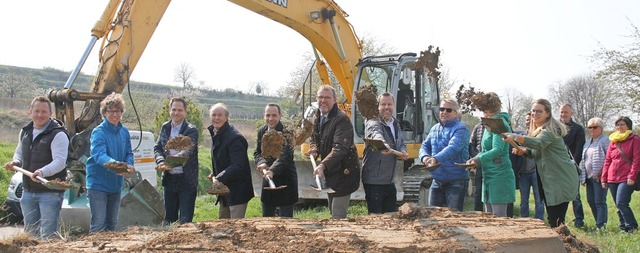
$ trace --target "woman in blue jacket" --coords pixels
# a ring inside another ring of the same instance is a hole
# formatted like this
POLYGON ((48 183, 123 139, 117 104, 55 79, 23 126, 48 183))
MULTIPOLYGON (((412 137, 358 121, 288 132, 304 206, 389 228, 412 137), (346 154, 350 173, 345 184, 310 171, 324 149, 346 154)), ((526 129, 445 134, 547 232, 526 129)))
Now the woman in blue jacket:
POLYGON ((104 164, 110 162, 126 162, 130 173, 136 172, 133 167, 134 159, 130 141, 130 135, 128 129, 121 124, 122 117, 125 107, 125 102, 120 94, 112 93, 102 101, 100 110, 104 120, 92 131, 91 140, 90 156, 87 161, 86 176, 89 203, 91 212, 90 233, 105 231, 115 231, 117 225, 121 194, 124 180, 123 176, 107 169, 104 164))

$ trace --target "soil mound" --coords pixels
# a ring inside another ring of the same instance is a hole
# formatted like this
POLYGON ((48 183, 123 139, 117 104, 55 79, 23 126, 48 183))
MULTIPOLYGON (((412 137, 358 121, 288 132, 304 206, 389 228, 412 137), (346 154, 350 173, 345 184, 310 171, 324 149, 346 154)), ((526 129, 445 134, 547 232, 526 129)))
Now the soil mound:
POLYGON ((74 240, 16 246, 23 252, 188 252, 196 251, 211 252, 545 252, 598 252, 595 247, 586 248, 578 245, 587 245, 569 235, 574 246, 568 248, 563 240, 568 237, 565 231, 562 235, 544 225, 542 221, 528 218, 524 219, 499 218, 492 215, 478 212, 454 212, 447 208, 429 207, 419 207, 414 204, 404 204, 398 213, 366 216, 338 220, 330 219, 317 220, 309 219, 253 218, 235 220, 217 220, 163 228, 133 227, 118 233, 109 232, 87 235, 74 240))

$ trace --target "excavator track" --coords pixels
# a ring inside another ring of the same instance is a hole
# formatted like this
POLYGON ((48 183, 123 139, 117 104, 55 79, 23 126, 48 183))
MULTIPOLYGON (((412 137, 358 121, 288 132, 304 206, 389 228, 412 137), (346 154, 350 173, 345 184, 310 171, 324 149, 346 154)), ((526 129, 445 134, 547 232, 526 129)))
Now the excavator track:
MULTIPOLYGON (((403 183, 404 195, 403 202, 418 203, 419 199, 420 191, 421 186, 425 180, 431 173, 421 169, 417 166, 413 166, 404 172, 403 183)), ((428 184, 430 185, 430 181, 428 184)))

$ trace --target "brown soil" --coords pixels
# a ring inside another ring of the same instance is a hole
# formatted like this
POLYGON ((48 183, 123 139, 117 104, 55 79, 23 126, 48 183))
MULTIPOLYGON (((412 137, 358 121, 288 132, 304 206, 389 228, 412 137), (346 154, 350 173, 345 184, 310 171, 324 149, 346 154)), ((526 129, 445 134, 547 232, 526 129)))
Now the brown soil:
POLYGON ((312 135, 313 131, 313 123, 306 119, 302 119, 296 124, 296 128, 290 131, 294 133, 295 146, 297 146, 301 145, 312 135))
POLYGON ((175 137, 168 140, 166 146, 165 144, 165 149, 168 150, 172 149, 181 151, 186 150, 192 147, 193 146, 193 142, 192 141, 188 136, 179 135, 175 137))
POLYGON ((283 132, 272 130, 268 130, 263 136, 261 142, 261 151, 262 151, 261 155, 264 157, 269 157, 276 158, 280 157, 284 147, 285 143, 285 138, 282 133, 283 132))
POLYGON ((489 214, 477 212, 458 213, 445 208, 425 207, 419 208, 414 205, 404 205, 397 214, 373 215, 339 220, 327 219, 321 220, 307 219, 252 218, 236 220, 217 220, 164 228, 134 227, 118 233, 111 232, 94 234, 67 241, 25 243, 19 244, 15 243, 0 245, 0 250, 20 250, 26 252, 189 252, 195 251, 210 252, 546 252, 598 252, 597 248, 581 243, 566 230, 562 230, 561 234, 546 226, 541 221, 529 218, 525 219, 498 218, 489 214), (568 237, 577 243, 567 243, 568 237))
POLYGON ((216 180, 212 184, 207 190, 207 193, 213 195, 223 195, 221 196, 227 195, 230 191, 230 190, 227 186, 220 182, 216 180))
POLYGON ((116 173, 127 173, 128 171, 128 164, 124 162, 108 162, 103 165, 107 168, 107 169, 116 173))
POLYGON ((46 184, 47 187, 54 189, 77 189, 78 187, 65 181, 61 181, 60 179, 56 178, 57 179, 49 180, 46 184))
POLYGON ((367 119, 375 119, 379 118, 379 114, 377 96, 377 88, 372 85, 366 85, 359 88, 356 92, 356 101, 358 110, 363 117, 367 119))

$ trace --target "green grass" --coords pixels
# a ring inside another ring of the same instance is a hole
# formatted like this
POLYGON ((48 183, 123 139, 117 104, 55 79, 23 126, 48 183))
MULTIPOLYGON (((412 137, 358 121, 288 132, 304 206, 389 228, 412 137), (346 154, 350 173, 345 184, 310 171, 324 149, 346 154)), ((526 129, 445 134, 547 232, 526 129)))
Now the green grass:
MULTIPOLYGON (((566 224, 574 235, 580 240, 588 242, 597 246, 601 252, 640 252, 640 238, 637 233, 632 235, 625 232, 620 232, 617 210, 609 192, 607 193, 608 215, 608 220, 605 231, 600 232, 596 231, 595 220, 592 212, 586 198, 586 188, 581 185, 580 192, 585 218, 584 222, 585 226, 581 228, 574 227, 573 221, 575 218, 571 203, 569 206, 565 219, 566 224)), ((637 193, 633 193, 630 205, 637 219, 640 218, 640 197, 637 193)), ((533 216, 535 204, 533 194, 531 194, 529 203, 530 211, 530 215, 533 216)), ((520 196, 517 192, 514 212, 517 216, 519 213, 520 196)), ((545 211, 545 223, 546 221, 546 213, 545 211)))
MULTIPOLYGON (((9 182, 14 173, 3 168, 0 168, 0 203, 4 203, 7 197, 7 191, 9 182)), ((0 143, 0 166, 4 166, 4 164, 11 161, 16 148, 17 144, 11 143, 0 143)), ((0 214, 0 218, 5 216, 0 214)))
MULTIPOLYGON (((207 194, 198 196, 196 200, 196 207, 193 220, 195 222, 206 221, 218 219, 218 206, 214 205, 217 197, 207 194)), ((310 205, 305 204, 301 205, 296 205, 294 211, 294 218, 305 219, 326 219, 331 217, 326 201, 317 201, 310 205)), ((351 201, 348 213, 348 217, 351 217, 367 215, 367 209, 365 201, 351 201)), ((259 197, 254 197, 248 204, 248 205, 245 217, 262 217, 261 201, 259 197)))
MULTIPOLYGON (((585 217, 584 224, 586 225, 582 228, 576 228, 572 222, 575 217, 570 203, 565 220, 570 229, 579 239, 588 241, 598 246, 601 252, 640 252, 640 233, 630 234, 624 232, 620 232, 619 225, 619 221, 617 213, 617 209, 609 192, 607 193, 608 216, 608 220, 605 231, 601 232, 596 232, 595 220, 586 197, 586 188, 581 186, 580 191, 585 217)), ((632 195, 632 199, 630 206, 634 213, 636 220, 640 219, 640 194, 635 191, 632 195)))

